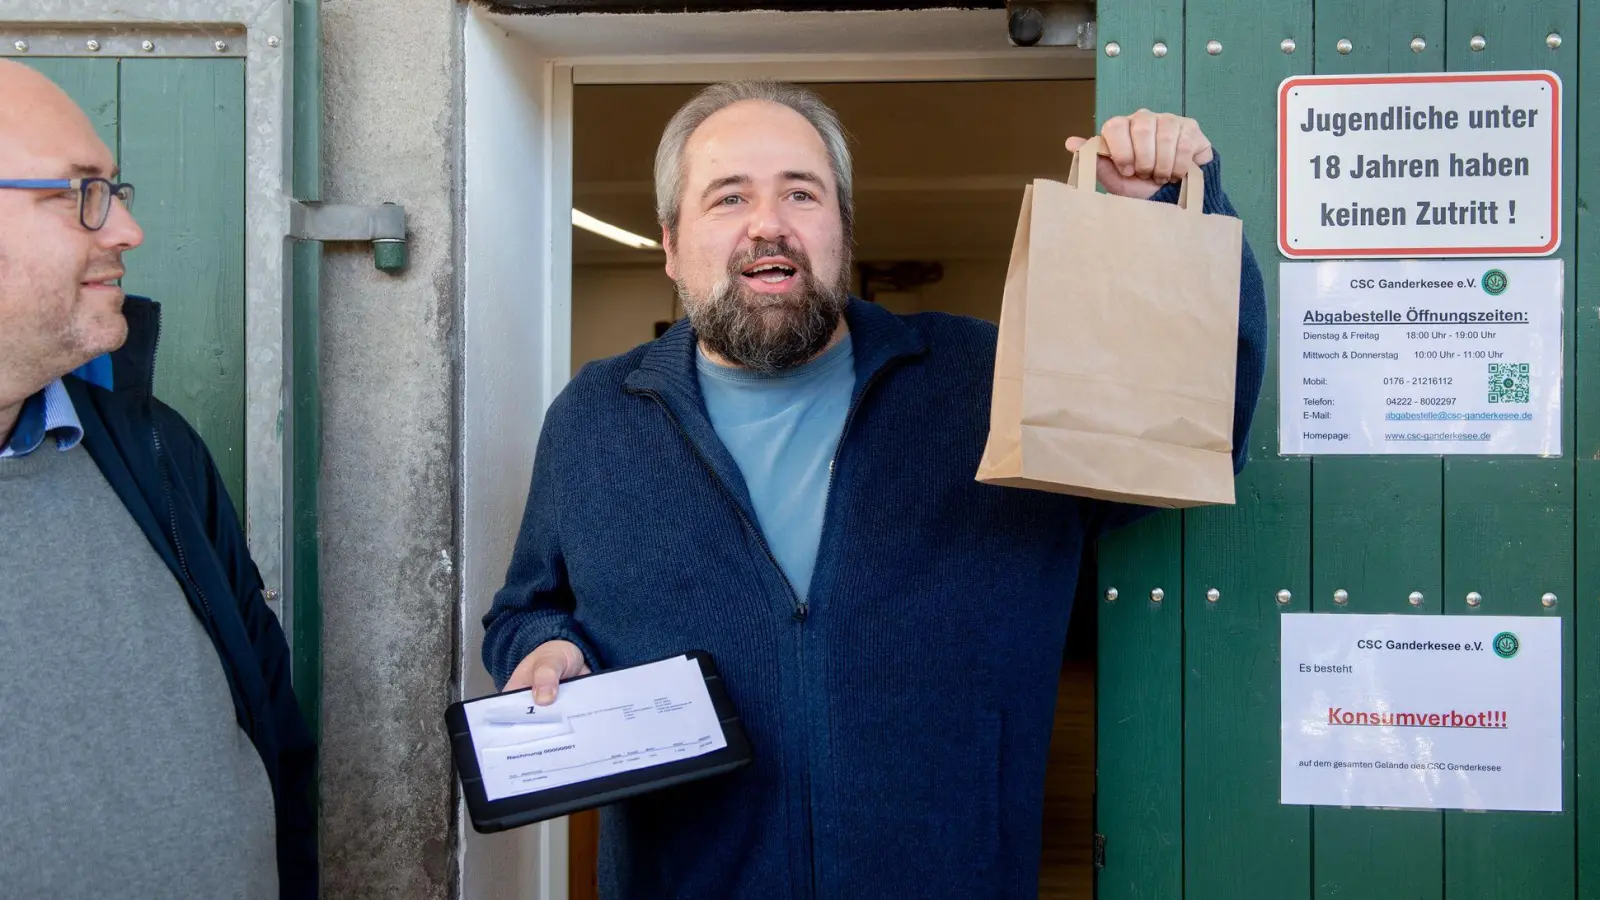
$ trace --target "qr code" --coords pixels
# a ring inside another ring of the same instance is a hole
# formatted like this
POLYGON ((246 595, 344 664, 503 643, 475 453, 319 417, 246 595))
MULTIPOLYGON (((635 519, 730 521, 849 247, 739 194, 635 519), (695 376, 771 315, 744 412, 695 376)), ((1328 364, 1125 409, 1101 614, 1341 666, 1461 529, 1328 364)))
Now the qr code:
POLYGON ((1490 363, 1489 368, 1489 380, 1488 403, 1528 403, 1530 390, 1530 366, 1526 363, 1490 363))

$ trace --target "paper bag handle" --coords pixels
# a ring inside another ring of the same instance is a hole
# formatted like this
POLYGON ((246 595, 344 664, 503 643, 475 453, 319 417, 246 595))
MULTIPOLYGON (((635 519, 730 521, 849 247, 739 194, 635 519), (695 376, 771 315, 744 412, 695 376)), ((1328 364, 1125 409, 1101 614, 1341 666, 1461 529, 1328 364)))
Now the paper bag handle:
MULTIPOLYGON (((1074 152, 1066 183, 1070 186, 1089 193, 1095 192, 1097 181, 1096 166, 1088 166, 1088 178, 1080 179, 1080 166, 1083 156, 1087 153, 1109 157, 1110 153, 1102 138, 1098 135, 1089 139, 1074 152)), ((1205 192, 1203 176, 1198 166, 1190 161, 1186 168, 1177 205, 1182 209, 1198 216, 1203 209, 1205 192)))

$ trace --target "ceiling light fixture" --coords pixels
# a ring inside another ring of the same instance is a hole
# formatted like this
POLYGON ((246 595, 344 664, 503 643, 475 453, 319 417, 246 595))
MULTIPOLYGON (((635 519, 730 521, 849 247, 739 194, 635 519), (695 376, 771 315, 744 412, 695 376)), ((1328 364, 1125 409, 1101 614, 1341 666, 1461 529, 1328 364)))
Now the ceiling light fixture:
POLYGON ((574 208, 571 215, 573 225, 614 241, 638 249, 660 250, 662 246, 657 242, 606 223, 574 208))

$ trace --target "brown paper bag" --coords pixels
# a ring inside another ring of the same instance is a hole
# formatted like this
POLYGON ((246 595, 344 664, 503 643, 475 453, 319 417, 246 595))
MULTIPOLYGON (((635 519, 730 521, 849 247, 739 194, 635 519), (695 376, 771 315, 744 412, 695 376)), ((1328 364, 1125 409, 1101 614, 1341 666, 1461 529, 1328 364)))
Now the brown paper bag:
POLYGON ((1235 493, 1231 453, 1243 223, 1231 216, 1201 214, 1205 187, 1198 167, 1188 167, 1177 206, 1095 192, 1096 155, 1104 153, 1097 137, 1075 152, 1067 184, 1040 179, 1025 188, 1003 299, 988 441, 976 476, 980 482, 1169 508, 1234 503, 1235 493))

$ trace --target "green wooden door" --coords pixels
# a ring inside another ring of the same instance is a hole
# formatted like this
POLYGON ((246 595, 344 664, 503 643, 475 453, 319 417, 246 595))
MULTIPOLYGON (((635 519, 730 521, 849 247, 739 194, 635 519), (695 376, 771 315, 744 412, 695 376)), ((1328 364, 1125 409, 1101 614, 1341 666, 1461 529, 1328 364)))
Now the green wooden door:
POLYGON ((241 517, 245 499, 245 375, 244 371, 245 255, 245 62, 241 59, 28 58, 23 60, 56 81, 84 108, 119 162, 125 180, 137 186, 134 213, 145 232, 145 245, 126 255, 125 290, 160 301, 163 321, 156 376, 156 395, 184 415, 207 442, 241 517))
POLYGON ((1097 831, 1106 840, 1097 891, 1101 898, 1296 898, 1600 898, 1600 597, 1600 234, 1585 203, 1600 184, 1600 66, 1578 67, 1581 39, 1600 47, 1600 15, 1579 19, 1579 0, 1157 0, 1098 4, 1098 113, 1102 118, 1142 107, 1183 112, 1198 120, 1222 153, 1224 185, 1243 217, 1267 284, 1273 337, 1267 376, 1236 507, 1167 513, 1104 541, 1100 549, 1097 831), (1564 80, 1564 241, 1557 257, 1566 261, 1564 443, 1560 459, 1399 457, 1283 458, 1278 453, 1275 87, 1291 74, 1551 69, 1564 80), (1279 614, 1303 612, 1560 616, 1564 619, 1565 801, 1561 815, 1314 808, 1279 805, 1279 614), (1466 606, 1471 590, 1483 595, 1481 607, 1466 606), (1552 609, 1539 601, 1545 591, 1559 597, 1552 609))

